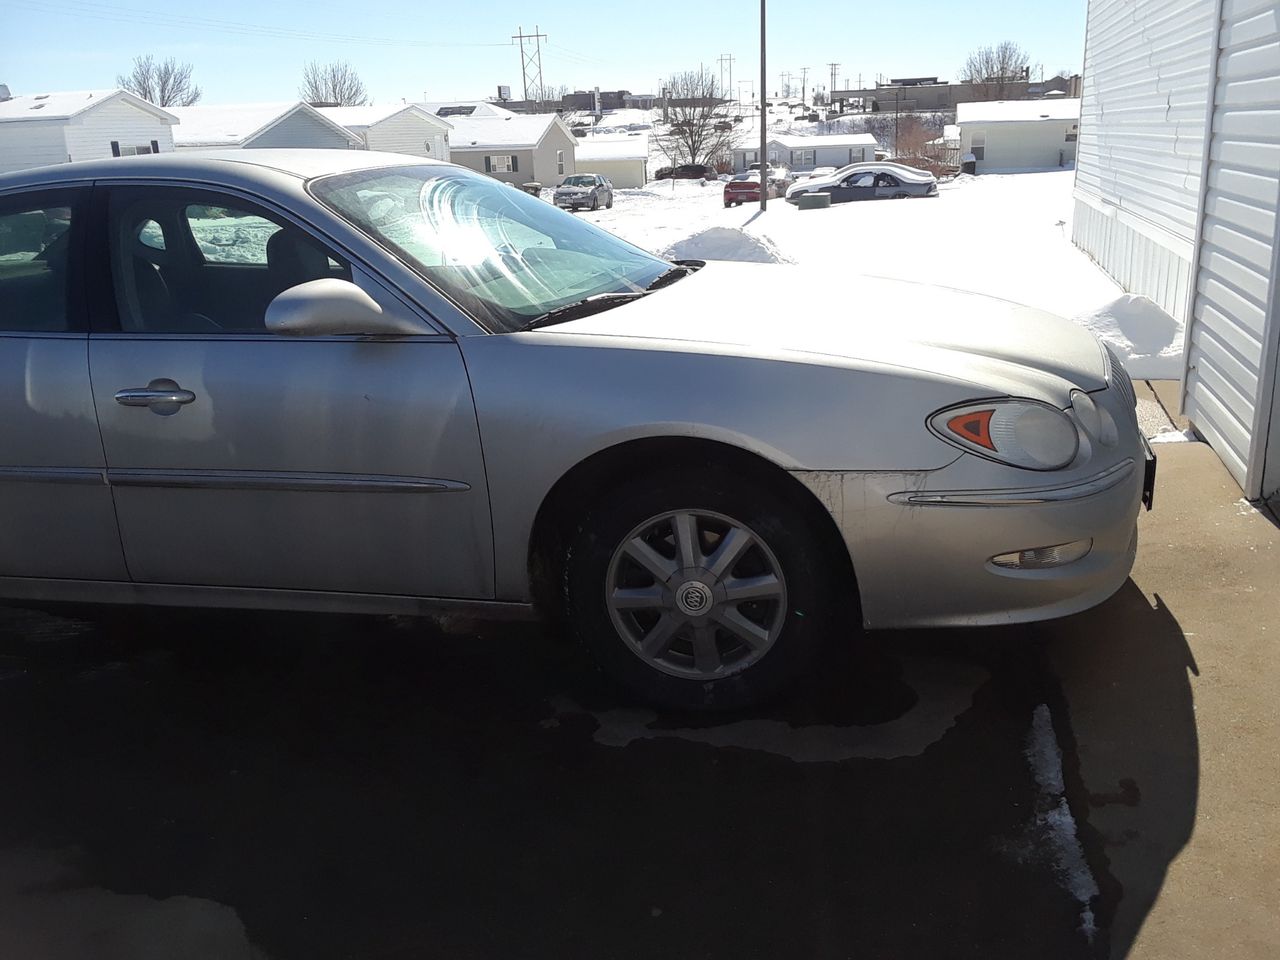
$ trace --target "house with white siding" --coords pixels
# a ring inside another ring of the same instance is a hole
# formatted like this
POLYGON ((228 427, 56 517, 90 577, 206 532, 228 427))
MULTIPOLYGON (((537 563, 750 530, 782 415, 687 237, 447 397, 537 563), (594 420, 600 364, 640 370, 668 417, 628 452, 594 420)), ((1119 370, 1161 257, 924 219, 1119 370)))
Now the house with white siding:
POLYGON ((1041 100, 982 101, 957 104, 956 117, 960 137, 959 152, 961 159, 973 158, 976 172, 1014 172, 1067 167, 1075 162, 1079 128, 1081 102, 1079 98, 1055 97, 1041 100))
POLYGON ((162 109, 123 90, 116 89, 10 96, 7 87, 0 86, 0 173, 51 164, 119 156, 173 151, 174 147, 172 130, 178 121, 172 112, 162 109))
POLYGON ((358 136, 364 148, 369 150, 400 153, 446 161, 450 160, 449 137, 452 126, 449 121, 435 115, 416 105, 400 103, 386 106, 357 106, 317 107, 320 114, 335 122, 358 136))
POLYGON ((325 116, 304 101, 226 105, 200 105, 169 108, 180 121, 173 134, 176 149, 279 148, 359 149, 363 147, 361 137, 325 116))
POLYGON ((1180 406, 1198 432, 1211 444, 1251 500, 1280 494, 1280 317, 1277 309, 1280 239, 1280 8, 1274 0, 1089 0, 1072 239, 1128 291, 1147 296, 1185 324, 1184 370, 1180 406))
POLYGON ((565 176, 576 172, 576 153, 578 142, 562 119, 556 114, 512 115, 505 117, 472 117, 454 116, 449 118, 454 128, 449 142, 453 162, 513 184, 538 182, 546 186, 557 186, 565 176))
MULTIPOLYGON (((790 135, 775 135, 769 138, 766 145, 769 165, 785 167, 793 171, 802 172, 825 166, 840 168, 852 163, 873 161, 879 145, 874 136, 866 133, 804 136, 790 135)), ((747 171, 750 165, 759 161, 759 139, 742 143, 733 149, 734 170, 747 171)))

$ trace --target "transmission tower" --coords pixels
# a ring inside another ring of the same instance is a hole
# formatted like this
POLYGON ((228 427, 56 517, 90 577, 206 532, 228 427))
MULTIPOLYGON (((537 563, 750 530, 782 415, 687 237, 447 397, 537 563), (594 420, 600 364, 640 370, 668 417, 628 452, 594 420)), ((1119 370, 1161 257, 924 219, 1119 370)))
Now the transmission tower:
POLYGON ((726 89, 731 90, 733 86, 732 73, 734 58, 731 54, 722 54, 716 59, 720 66, 720 80, 721 96, 726 89), (728 71, 728 87, 725 86, 725 73, 726 63, 728 71))
POLYGON ((523 95, 525 102, 529 101, 531 83, 537 99, 542 99, 543 83, 540 50, 540 41, 548 36, 540 33, 538 28, 535 24, 535 33, 527 35, 523 33, 522 27, 518 27, 518 34, 512 36, 511 41, 519 43, 522 63, 523 95), (526 49, 526 41, 532 41, 532 50, 526 49))

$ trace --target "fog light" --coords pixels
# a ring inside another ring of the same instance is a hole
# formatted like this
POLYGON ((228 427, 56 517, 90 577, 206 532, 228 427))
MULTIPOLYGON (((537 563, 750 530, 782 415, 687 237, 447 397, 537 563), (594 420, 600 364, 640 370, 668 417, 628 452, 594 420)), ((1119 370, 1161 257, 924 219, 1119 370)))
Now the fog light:
POLYGON ((1047 569, 1061 566, 1077 561, 1088 554, 1092 546, 1092 539, 1085 539, 1064 544, 1034 548, 998 555, 991 559, 992 563, 1003 568, 1031 570, 1047 569))

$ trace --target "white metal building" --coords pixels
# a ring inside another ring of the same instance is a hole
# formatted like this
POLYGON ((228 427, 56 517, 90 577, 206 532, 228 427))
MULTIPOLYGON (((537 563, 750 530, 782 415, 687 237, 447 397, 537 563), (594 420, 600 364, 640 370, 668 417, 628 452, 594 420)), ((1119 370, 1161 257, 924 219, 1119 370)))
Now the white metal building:
MULTIPOLYGON (((803 136, 791 135, 773 135, 767 140, 768 162, 773 166, 780 166, 796 171, 807 171, 824 166, 841 167, 854 163, 874 160, 879 145, 871 133, 803 136)), ((734 170, 745 171, 750 169, 750 165, 759 161, 758 138, 754 143, 746 142, 733 149, 734 170)))
POLYGON ((318 112, 360 137, 364 149, 407 154, 446 161, 450 159, 449 134, 452 126, 447 120, 437 116, 416 105, 399 103, 385 106, 318 107, 318 112))
POLYGON ((1277 316, 1277 212, 1280 207, 1280 7, 1275 0, 1089 0, 1080 147, 1075 190, 1074 241, 1130 292, 1145 295, 1186 324, 1182 409, 1253 500, 1280 492, 1280 413, 1277 386, 1280 321, 1277 316))
POLYGON ((647 136, 609 136, 593 135, 578 140, 576 152, 576 166, 579 173, 599 174, 609 179, 614 187, 623 188, 641 187, 647 182, 649 149, 647 136))
POLYGON ((1081 106, 1080 98, 1054 97, 1046 100, 988 101, 957 104, 956 118, 960 133, 960 156, 962 160, 972 155, 977 172, 1008 172, 1049 169, 1069 166, 1075 161, 1081 106))
POLYGON ((304 102, 286 102, 225 105, 200 105, 170 108, 180 122, 173 135, 177 149, 246 148, 305 148, 360 149, 364 146, 360 136, 321 114, 317 109, 304 102))
POLYGON ((9 96, 7 88, 0 86, 0 174, 42 165, 143 153, 169 152, 174 149, 173 128, 178 119, 171 113, 120 89, 64 92, 33 95, 9 96))

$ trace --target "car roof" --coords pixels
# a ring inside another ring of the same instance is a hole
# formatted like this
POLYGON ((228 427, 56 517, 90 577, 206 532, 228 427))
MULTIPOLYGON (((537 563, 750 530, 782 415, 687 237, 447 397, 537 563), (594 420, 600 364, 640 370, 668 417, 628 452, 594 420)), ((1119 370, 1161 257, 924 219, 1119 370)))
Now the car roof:
POLYGON ((220 150, 194 150, 66 163, 33 168, 0 176, 0 191, 17 187, 100 180, 144 178, 212 180, 219 182, 261 181, 286 176, 304 180, 323 175, 373 168, 414 165, 456 166, 416 156, 360 150, 290 149, 224 149, 220 150))

